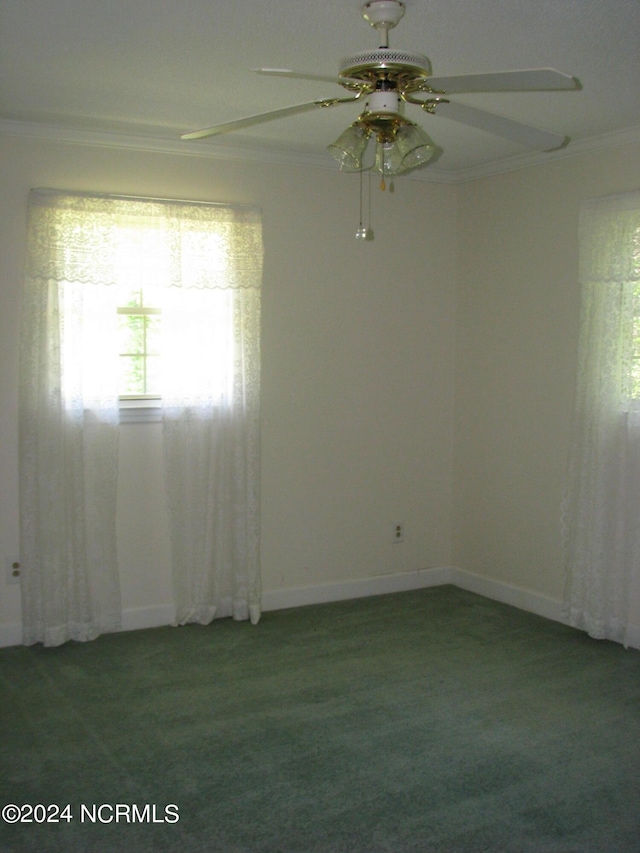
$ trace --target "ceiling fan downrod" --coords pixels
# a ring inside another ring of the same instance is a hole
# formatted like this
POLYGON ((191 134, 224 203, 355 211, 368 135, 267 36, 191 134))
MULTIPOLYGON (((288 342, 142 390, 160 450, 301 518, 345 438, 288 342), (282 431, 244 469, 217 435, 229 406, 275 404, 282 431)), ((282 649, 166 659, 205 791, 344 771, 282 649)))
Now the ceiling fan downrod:
POLYGON ((405 13, 405 8, 404 3, 399 0, 368 0, 361 8, 363 18, 381 34, 382 44, 378 47, 382 48, 389 48, 389 30, 395 27, 405 13))

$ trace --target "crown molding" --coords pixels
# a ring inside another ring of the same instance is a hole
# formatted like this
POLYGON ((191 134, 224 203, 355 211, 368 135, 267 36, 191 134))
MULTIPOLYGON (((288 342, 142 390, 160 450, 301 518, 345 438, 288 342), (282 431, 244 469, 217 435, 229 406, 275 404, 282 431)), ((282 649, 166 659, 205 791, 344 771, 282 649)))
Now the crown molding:
POLYGON ((526 154, 458 171, 450 175, 450 181, 454 183, 463 183, 474 180, 510 172, 529 167, 543 165, 556 160, 569 158, 602 150, 640 143, 640 127, 613 132, 582 140, 571 142, 566 146, 555 151, 526 154))
MULTIPOLYGON (((69 126, 0 119, 0 136, 38 139, 69 144, 76 144, 214 159, 314 168, 336 172, 335 164, 327 156, 264 145, 257 146, 237 141, 232 144, 185 141, 158 135, 126 133, 115 131, 85 129, 69 126)), ((573 142, 557 151, 526 154, 456 171, 438 169, 437 165, 419 170, 403 177, 403 179, 431 183, 450 183, 457 184, 544 164, 560 159, 640 142, 640 126, 573 142)))
POLYGON ((258 162, 288 165, 308 165, 321 168, 327 167, 326 158, 311 154, 263 146, 258 147, 237 142, 232 145, 217 142, 215 146, 205 142, 186 141, 161 135, 126 133, 120 131, 87 129, 70 126, 7 120, 0 120, 0 135, 37 139, 73 144, 79 144, 100 147, 136 150, 149 152, 227 160, 254 160, 258 162))
MULTIPOLYGON (((233 144, 187 141, 159 135, 126 133, 115 131, 95 130, 61 125, 0 119, 0 136, 6 136, 44 140, 63 143, 130 150, 232 161, 237 161, 321 169, 333 172, 338 171, 334 161, 326 155, 280 148, 274 146, 249 144, 236 140, 233 144)), ((432 183, 451 183, 455 178, 455 174, 435 169, 423 170, 403 176, 403 180, 415 180, 432 183)))

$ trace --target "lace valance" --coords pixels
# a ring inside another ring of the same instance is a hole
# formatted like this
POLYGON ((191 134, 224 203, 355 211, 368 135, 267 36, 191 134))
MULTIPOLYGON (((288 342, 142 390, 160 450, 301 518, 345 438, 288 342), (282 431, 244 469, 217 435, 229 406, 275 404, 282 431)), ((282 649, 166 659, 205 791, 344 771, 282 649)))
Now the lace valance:
POLYGON ((28 275, 33 279, 112 285, 135 282, 139 286, 159 286, 197 288, 259 288, 262 275, 262 239, 260 213, 255 207, 93 195, 38 189, 31 192, 29 202, 29 244, 28 275))
POLYGON ((580 230, 580 282, 631 282, 640 280, 640 192, 631 192, 618 195, 592 199, 584 205, 581 215, 580 230))

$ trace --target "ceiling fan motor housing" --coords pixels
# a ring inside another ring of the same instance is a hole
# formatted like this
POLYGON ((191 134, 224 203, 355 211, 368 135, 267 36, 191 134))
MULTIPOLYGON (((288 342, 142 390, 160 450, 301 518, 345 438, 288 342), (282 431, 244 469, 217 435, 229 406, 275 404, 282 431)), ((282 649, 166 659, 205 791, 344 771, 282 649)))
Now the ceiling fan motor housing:
POLYGON ((380 48, 355 54, 344 59, 340 62, 339 76, 367 80, 386 79, 396 79, 402 75, 410 79, 417 78, 422 80, 431 74, 431 65, 428 57, 420 54, 412 54, 387 48, 380 48))

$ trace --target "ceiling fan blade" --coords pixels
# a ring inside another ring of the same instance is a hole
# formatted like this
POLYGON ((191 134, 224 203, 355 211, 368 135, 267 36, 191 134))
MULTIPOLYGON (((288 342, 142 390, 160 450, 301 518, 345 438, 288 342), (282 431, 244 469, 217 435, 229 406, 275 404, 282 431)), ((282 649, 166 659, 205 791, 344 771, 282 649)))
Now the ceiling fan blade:
POLYGON ((559 134, 547 131, 463 104, 445 101, 439 101, 436 106, 437 114, 453 120, 506 138, 531 148, 546 151, 557 149, 567 143, 568 138, 559 134))
POLYGON ((217 125, 211 127, 182 134, 180 139, 191 140, 220 134, 237 130, 257 124, 322 107, 330 106, 342 102, 341 99, 329 98, 330 99, 317 100, 296 105, 285 108, 254 115, 217 125))
POLYGON ((251 71, 258 74, 272 76, 287 77, 293 79, 300 79, 341 84, 347 83, 362 88, 371 88, 371 84, 366 81, 354 78, 319 75, 302 72, 298 72, 289 69, 267 68, 252 68, 251 71))
POLYGON ((463 93, 511 91, 517 92, 526 91, 542 91, 581 89, 579 81, 575 78, 553 69, 531 69, 511 71, 474 74, 444 77, 428 78, 426 82, 429 87, 435 91, 448 94, 463 93))

